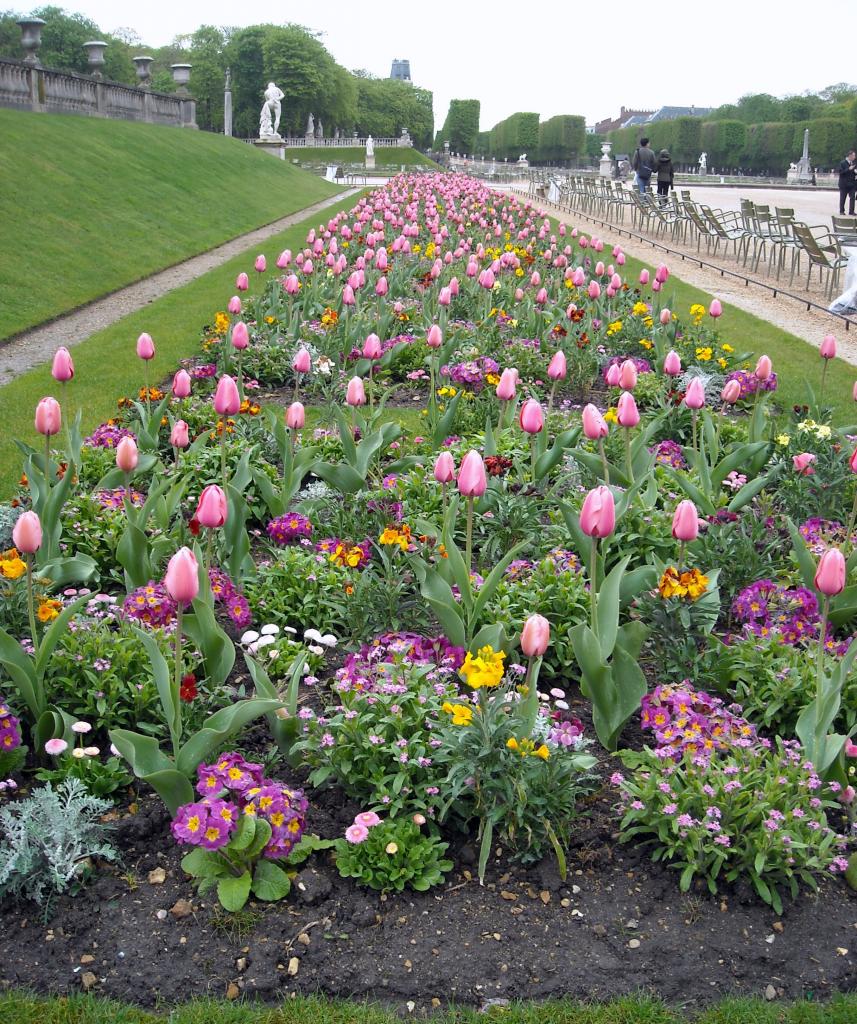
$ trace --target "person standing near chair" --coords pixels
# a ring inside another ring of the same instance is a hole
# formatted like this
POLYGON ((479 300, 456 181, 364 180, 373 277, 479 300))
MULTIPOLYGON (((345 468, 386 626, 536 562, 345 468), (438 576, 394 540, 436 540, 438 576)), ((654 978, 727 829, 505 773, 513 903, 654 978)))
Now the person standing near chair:
POLYGON ((855 193, 857 193, 857 153, 853 148, 839 164, 839 215, 845 215, 845 202, 847 197, 849 204, 848 216, 853 216, 855 212, 855 193))
POLYGON ((657 193, 661 200, 661 205, 665 205, 665 200, 673 186, 674 180, 674 169, 668 149, 662 149, 658 155, 658 159, 656 176, 657 186, 657 193))
POLYGON ((657 166, 657 158, 649 146, 649 140, 646 136, 640 139, 640 144, 634 153, 632 161, 632 168, 635 172, 635 184, 639 193, 646 194, 649 190, 649 182, 657 166))

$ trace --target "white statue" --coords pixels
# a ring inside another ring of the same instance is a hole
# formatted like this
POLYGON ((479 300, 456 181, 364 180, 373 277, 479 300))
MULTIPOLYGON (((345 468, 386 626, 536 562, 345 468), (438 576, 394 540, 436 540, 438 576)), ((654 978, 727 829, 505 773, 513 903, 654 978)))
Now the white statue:
POLYGON ((306 136, 314 136, 314 118, 312 113, 309 113, 306 129, 306 136))
POLYGON ((707 172, 707 154, 704 150, 700 156, 698 161, 699 169, 699 174, 704 176, 707 172))
POLYGON ((315 132, 315 139, 323 139, 324 137, 323 123, 320 118, 317 124, 315 132))
POLYGON ((280 138, 278 131, 281 117, 281 101, 285 95, 273 82, 269 82, 264 94, 265 99, 260 117, 260 138, 280 138))
POLYGON ((527 155, 524 151, 519 157, 519 162, 525 162, 527 159, 527 155))
POLYGON ((371 134, 367 137, 366 144, 366 157, 374 157, 374 140, 371 134))

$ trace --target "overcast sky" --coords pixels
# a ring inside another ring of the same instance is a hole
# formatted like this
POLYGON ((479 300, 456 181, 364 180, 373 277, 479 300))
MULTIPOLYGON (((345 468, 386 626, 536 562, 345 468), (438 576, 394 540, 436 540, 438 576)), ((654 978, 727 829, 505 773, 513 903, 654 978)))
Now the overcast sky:
POLYGON ((442 124, 451 98, 479 98, 483 131, 515 111, 538 111, 543 119, 559 113, 584 114, 588 123, 618 115, 620 106, 649 109, 665 105, 716 106, 752 92, 767 92, 777 96, 818 90, 838 81, 857 81, 853 59, 834 59, 854 48, 836 41, 853 41, 857 32, 856 0, 828 0, 821 5, 799 0, 685 0, 680 4, 643 4, 636 0, 593 0, 589 4, 558 0, 512 4, 505 0, 433 0, 429 2, 367 3, 326 0, 300 5, 254 0, 146 0, 55 0, 59 6, 88 15, 105 31, 131 26, 149 44, 162 45, 205 24, 241 26, 263 22, 297 22, 318 33, 336 60, 349 70, 364 68, 379 77, 388 76, 393 58, 409 58, 414 84, 433 90, 436 127, 442 124))

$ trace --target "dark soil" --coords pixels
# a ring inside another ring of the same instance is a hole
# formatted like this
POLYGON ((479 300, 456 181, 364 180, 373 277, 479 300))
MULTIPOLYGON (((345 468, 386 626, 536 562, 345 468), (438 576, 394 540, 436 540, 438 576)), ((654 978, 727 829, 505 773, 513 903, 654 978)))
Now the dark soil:
MULTIPOLYGON (((315 854, 295 878, 291 895, 279 904, 250 903, 241 915, 226 915, 210 896, 201 901, 180 867, 182 851, 170 838, 168 814, 158 800, 144 796, 135 813, 119 812, 114 838, 123 858, 120 866, 100 865, 94 881, 78 896, 61 898, 47 924, 36 906, 0 908, 0 984, 62 994, 90 986, 99 994, 148 1006, 206 994, 234 998, 240 994, 273 1001, 295 992, 378 999, 401 1008, 412 1001, 421 1011, 448 1001, 482 1006, 491 999, 570 997, 600 999, 646 990, 677 1006, 709 1001, 728 995, 760 995, 815 998, 857 988, 857 896, 840 879, 823 879, 819 894, 806 893, 779 918, 748 889, 737 887, 711 898, 705 890, 681 895, 675 872, 651 863, 644 850, 619 845, 612 790, 607 786, 587 800, 571 840, 568 877, 562 882, 551 859, 527 870, 499 858, 491 864, 484 888, 475 879, 476 850, 460 837, 450 837, 456 867, 442 887, 425 894, 380 896, 339 877, 327 854, 315 854)), ((339 836, 360 808, 334 789, 313 795, 307 825, 321 836, 339 836)))

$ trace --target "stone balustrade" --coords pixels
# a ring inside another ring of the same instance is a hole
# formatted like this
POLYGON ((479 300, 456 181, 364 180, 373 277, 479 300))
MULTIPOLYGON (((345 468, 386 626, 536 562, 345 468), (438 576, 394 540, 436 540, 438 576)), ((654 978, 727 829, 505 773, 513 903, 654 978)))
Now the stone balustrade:
MULTIPOLYGON (((298 136, 283 139, 281 144, 288 148, 341 148, 354 147, 365 148, 367 141, 367 137, 351 136, 342 136, 338 138, 318 138, 314 136, 298 136)), ((374 148, 389 148, 410 147, 414 144, 409 136, 404 135, 396 138, 373 138, 374 148)))
POLYGON ((23 61, 0 59, 0 106, 37 112, 64 113, 196 128, 196 107, 194 99, 183 90, 176 94, 161 93, 74 73, 51 70, 23 61))

